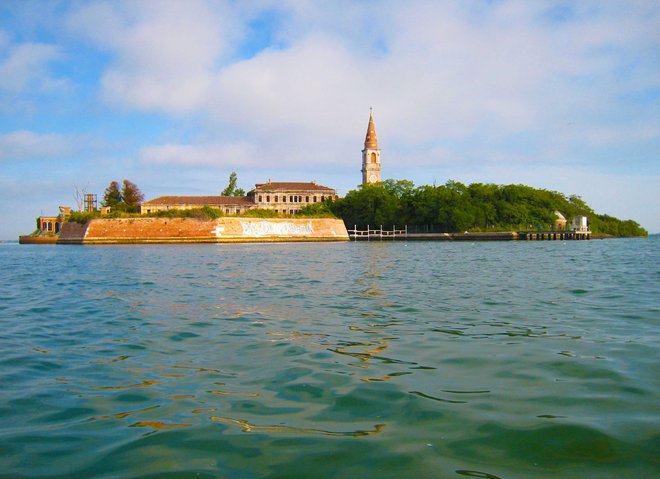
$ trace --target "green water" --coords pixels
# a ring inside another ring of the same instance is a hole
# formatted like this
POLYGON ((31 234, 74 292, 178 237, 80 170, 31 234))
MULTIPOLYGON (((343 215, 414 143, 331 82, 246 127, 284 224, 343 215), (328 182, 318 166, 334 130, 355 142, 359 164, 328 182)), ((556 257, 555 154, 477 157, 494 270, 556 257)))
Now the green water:
POLYGON ((635 478, 658 477, 660 443, 660 376, 658 345, 660 314, 660 240, 643 239, 577 242, 379 243, 97 247, 0 245, 0 477, 92 478, 211 477, 242 478, 405 478, 635 478))

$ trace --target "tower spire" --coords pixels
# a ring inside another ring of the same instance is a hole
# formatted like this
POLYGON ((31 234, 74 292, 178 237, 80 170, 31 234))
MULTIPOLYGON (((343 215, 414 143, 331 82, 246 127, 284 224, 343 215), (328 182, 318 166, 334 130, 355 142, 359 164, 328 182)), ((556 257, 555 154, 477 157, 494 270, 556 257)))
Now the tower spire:
POLYGON ((362 184, 375 184, 380 182, 380 172, 381 168, 380 161, 380 151, 374 125, 373 114, 372 108, 370 108, 370 114, 366 137, 365 136, 364 148, 362 151, 362 184))
POLYGON ((365 139, 364 146, 365 149, 379 149, 378 144, 377 136, 376 135, 373 117, 372 108, 370 108, 370 115, 367 132, 365 139))

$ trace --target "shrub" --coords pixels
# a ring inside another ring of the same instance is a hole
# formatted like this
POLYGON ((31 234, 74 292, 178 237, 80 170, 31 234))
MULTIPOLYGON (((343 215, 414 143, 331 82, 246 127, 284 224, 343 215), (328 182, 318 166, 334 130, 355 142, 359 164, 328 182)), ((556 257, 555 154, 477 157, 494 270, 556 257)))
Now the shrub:
POLYGON ((241 215, 245 217, 268 218, 273 218, 280 217, 280 214, 275 212, 274 210, 255 208, 257 209, 250 209, 241 215))

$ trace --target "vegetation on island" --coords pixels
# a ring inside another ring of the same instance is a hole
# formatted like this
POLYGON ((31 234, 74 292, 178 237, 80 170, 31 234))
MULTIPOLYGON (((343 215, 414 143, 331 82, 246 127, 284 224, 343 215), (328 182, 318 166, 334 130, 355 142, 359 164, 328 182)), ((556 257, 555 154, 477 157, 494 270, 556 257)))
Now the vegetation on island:
MULTIPOLYGON (((361 186, 349 192, 344 198, 307 205, 297 213, 295 217, 341 218, 348 227, 356 226, 365 230, 366 226, 390 228, 407 226, 409 232, 462 232, 552 230, 559 211, 567 219, 569 226, 572 218, 578 215, 588 216, 590 230, 596 235, 607 235, 620 237, 647 236, 647 231, 634 221, 620 219, 604 214, 597 214, 578 196, 521 185, 504 185, 475 183, 467 185, 451 180, 443 185, 427 185, 416 187, 411 181, 389 179, 377 184, 361 186)), ((99 211, 85 212, 72 212, 69 221, 85 222, 94 218, 144 217, 188 218, 211 220, 226 216, 221 209, 209 207, 186 209, 173 209, 140 215, 136 214, 144 196, 136 185, 124 179, 122 188, 115 180, 105 190, 102 205, 110 207, 110 212, 102 217, 99 211)), ((263 218, 285 218, 290 216, 267 209, 254 208, 236 216, 263 218)), ((236 187, 237 175, 232 171, 227 187, 222 191, 223 196, 243 196, 245 191, 236 187)))
POLYGON ((344 198, 322 205, 330 212, 341 218, 350 227, 366 228, 367 225, 388 227, 408 225, 409 231, 458 232, 548 230, 552 229, 558 211, 570 221, 575 215, 586 215, 589 220, 589 227, 594 234, 617 236, 645 236, 649 233, 633 220, 621 220, 607 215, 597 214, 578 196, 567 196, 559 192, 533 188, 525 185, 501 185, 476 183, 467 185, 452 180, 440 186, 415 186, 411 181, 389 179, 375 185, 362 185, 359 189, 350 191, 344 198))
POLYGON ((121 190, 117 181, 112 181, 106 189, 103 198, 101 205, 105 207, 110 207, 111 211, 134 213, 138 213, 140 203, 144 201, 144 195, 140 190, 136 184, 124 178, 121 190))

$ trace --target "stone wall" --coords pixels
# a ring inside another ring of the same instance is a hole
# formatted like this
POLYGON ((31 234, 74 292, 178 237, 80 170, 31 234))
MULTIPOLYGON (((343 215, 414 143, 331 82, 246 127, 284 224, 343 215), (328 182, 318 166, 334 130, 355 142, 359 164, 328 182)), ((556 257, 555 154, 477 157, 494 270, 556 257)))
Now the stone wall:
POLYGON ((64 223, 58 244, 90 244, 191 243, 260 242, 295 241, 348 241, 348 234, 342 220, 331 219, 273 218, 248 218, 228 217, 215 220, 200 220, 188 218, 130 218, 96 219, 82 225, 75 223, 64 223))

